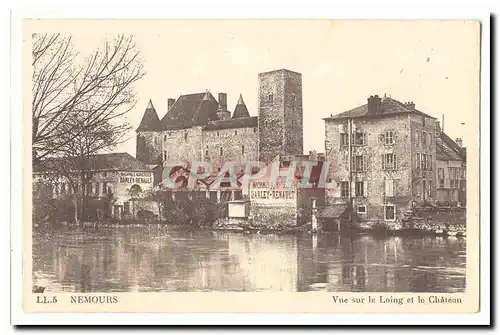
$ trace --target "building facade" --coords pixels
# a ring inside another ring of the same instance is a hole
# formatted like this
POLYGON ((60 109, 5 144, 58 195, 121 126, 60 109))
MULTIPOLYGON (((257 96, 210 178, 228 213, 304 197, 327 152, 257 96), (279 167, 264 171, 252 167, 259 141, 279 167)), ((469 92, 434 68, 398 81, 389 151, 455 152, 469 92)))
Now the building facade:
POLYGON ((113 216, 120 216, 130 214, 130 199, 142 196, 153 188, 153 172, 150 168, 127 153, 112 153, 89 156, 86 160, 84 169, 80 164, 78 159, 70 158, 60 158, 48 159, 35 166, 33 175, 35 187, 44 187, 46 194, 55 199, 81 199, 85 196, 88 200, 97 201, 105 201, 109 203, 107 210, 113 216), (85 177, 80 176, 84 173, 85 177))
POLYGON ((258 116, 251 116, 241 94, 232 114, 227 108, 227 93, 219 93, 217 101, 210 92, 181 95, 178 99, 168 99, 168 111, 160 121, 152 102, 149 103, 137 131, 137 159, 148 165, 164 164, 168 161, 200 161, 211 162, 215 171, 228 161, 234 162, 238 170, 247 162, 262 159, 267 163, 279 154, 302 154, 303 147, 302 128, 302 87, 301 74, 284 69, 259 74, 259 107, 258 116))
POLYGON ((347 204, 362 221, 384 221, 388 224, 398 224, 411 207, 418 204, 433 203, 435 199, 436 177, 435 173, 436 161, 436 148, 435 143, 436 119, 416 109, 413 102, 403 103, 389 97, 382 98, 375 95, 368 98, 367 104, 325 119, 325 155, 329 165, 327 181, 331 186, 326 191, 327 204, 333 206, 337 204, 347 204))
POLYGON ((466 153, 465 149, 462 145, 462 141, 459 137, 455 142, 441 130, 436 142, 436 170, 437 176, 436 201, 439 206, 462 207, 466 207, 466 153))

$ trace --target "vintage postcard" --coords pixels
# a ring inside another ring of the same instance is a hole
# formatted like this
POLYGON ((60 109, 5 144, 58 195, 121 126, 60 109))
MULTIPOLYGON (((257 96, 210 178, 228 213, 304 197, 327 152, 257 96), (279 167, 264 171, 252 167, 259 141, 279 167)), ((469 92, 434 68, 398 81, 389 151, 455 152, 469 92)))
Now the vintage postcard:
POLYGON ((470 20, 320 20, 82 19, 27 19, 23 21, 24 170, 23 175, 23 307, 25 312, 248 312, 271 313, 473 313, 480 311, 480 268, 479 155, 481 76, 481 22, 470 20))

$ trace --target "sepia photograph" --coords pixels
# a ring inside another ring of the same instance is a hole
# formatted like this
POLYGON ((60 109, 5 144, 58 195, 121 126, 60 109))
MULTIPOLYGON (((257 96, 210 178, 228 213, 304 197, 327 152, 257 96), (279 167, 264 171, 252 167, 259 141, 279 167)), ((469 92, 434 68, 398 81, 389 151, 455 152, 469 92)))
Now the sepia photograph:
MULTIPOLYGON (((271 25, 285 29, 290 22, 267 22, 215 21, 193 26, 188 21, 175 22, 179 30, 168 29, 143 43, 140 34, 107 35, 88 40, 84 34, 40 33, 32 34, 33 292, 228 291, 302 291, 463 292, 465 288, 467 183, 467 142, 474 143, 467 135, 462 113, 473 112, 474 102, 456 94, 468 69, 453 67, 453 41, 459 49, 462 39, 449 40, 450 34, 460 36, 460 28, 470 28, 467 24, 428 23, 439 35, 421 37, 413 23, 376 23, 311 21, 298 23, 312 28, 299 39, 322 51, 291 45, 269 50, 273 35, 262 40, 247 31, 247 25, 271 25), (349 39, 376 25, 382 28, 380 38, 366 37, 351 44, 324 46, 321 40, 329 37, 328 24, 333 39, 349 39), (411 30, 406 41, 394 44, 389 31, 402 25, 411 30), (305 64, 299 60, 279 58, 298 49, 315 64, 305 64), (157 45, 169 46, 163 58, 151 51, 157 45), (349 66, 358 83, 343 84, 345 78, 350 77, 349 66), (368 52, 354 61, 350 54, 364 50, 368 52), (296 68, 269 69, 292 63, 296 68), (257 57, 245 58, 245 52, 257 53, 257 57), (353 90, 342 85, 360 86, 353 90)), ((472 38, 479 30, 466 30, 472 38)))
POLYGON ((63 296, 67 305, 121 305, 121 294, 169 293, 211 293, 214 298, 227 293, 326 293, 333 305, 362 302, 348 295, 366 293, 367 302, 395 308, 410 302, 405 294, 419 293, 419 304, 445 309, 447 304, 462 305, 471 302, 465 295, 478 293, 476 256, 479 252, 479 151, 481 23, 473 20, 296 20, 176 19, 138 20, 26 19, 23 45, 26 87, 24 91, 25 153, 25 203, 25 285, 39 308, 60 304, 63 296))

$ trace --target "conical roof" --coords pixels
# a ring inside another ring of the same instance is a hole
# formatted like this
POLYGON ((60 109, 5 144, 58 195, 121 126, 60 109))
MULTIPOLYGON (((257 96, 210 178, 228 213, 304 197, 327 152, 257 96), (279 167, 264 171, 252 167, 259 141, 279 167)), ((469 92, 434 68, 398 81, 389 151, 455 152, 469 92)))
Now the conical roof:
POLYGON ((250 117, 248 110, 245 104, 241 94, 240 93, 239 99, 236 106, 232 117, 233 119, 238 118, 246 117, 250 117))
POLYGON ((151 99, 150 99, 143 116, 140 124, 136 131, 153 131, 160 130, 161 126, 161 124, 159 118, 155 109, 152 103, 151 99))

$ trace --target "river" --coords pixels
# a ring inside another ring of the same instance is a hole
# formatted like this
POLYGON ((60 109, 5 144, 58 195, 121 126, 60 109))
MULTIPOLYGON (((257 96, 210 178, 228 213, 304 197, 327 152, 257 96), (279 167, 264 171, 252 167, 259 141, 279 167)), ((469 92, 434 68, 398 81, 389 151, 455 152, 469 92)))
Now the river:
POLYGON ((409 292, 463 292, 465 288, 466 239, 451 237, 388 237, 378 238, 366 235, 347 237, 324 233, 320 234, 282 235, 250 234, 215 231, 174 231, 155 226, 138 227, 100 228, 93 230, 67 227, 53 231, 35 232, 33 238, 33 284, 46 287, 45 292, 87 292, 226 291, 292 291, 409 292))

